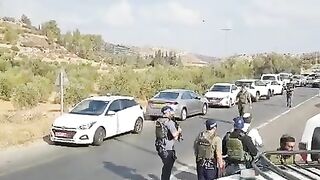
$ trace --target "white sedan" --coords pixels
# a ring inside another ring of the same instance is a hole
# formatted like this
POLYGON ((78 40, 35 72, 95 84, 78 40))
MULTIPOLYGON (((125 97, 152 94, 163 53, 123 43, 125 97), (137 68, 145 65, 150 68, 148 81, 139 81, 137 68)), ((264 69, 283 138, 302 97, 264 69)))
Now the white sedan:
POLYGON ((284 87, 279 82, 275 81, 272 81, 268 82, 272 91, 272 94, 275 95, 282 95, 284 91, 284 87))
POLYGON ((52 142, 58 142, 78 144, 86 144, 101 145, 105 138, 131 131, 135 133, 139 133, 143 130, 144 116, 142 107, 135 101, 133 97, 121 96, 98 96, 85 99, 78 104, 68 113, 64 114, 56 119, 54 121, 51 129, 50 138, 52 142))
POLYGON ((232 107, 236 102, 236 97, 239 92, 239 88, 234 84, 228 83, 217 83, 213 85, 205 95, 209 102, 209 105, 214 106, 223 106, 232 107))

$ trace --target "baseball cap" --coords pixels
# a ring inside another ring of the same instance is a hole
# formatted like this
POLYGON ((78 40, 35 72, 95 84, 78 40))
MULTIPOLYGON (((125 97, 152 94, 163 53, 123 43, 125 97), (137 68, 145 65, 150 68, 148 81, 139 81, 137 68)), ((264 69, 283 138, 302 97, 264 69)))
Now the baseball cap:
POLYGON ((234 123, 234 129, 242 129, 244 126, 244 121, 242 117, 237 117, 233 119, 234 123))
POLYGON ((209 119, 208 119, 205 124, 206 124, 206 129, 209 130, 214 129, 212 128, 217 127, 217 122, 215 120, 209 119))
POLYGON ((245 113, 243 116, 244 123, 246 123, 250 124, 252 119, 252 117, 250 113, 245 113))

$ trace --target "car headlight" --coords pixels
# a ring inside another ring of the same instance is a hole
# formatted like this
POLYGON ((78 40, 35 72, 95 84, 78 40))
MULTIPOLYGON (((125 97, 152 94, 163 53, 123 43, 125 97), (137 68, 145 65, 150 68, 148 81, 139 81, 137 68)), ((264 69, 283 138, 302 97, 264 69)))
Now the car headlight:
POLYGON ((79 129, 84 130, 89 129, 97 122, 93 122, 79 126, 79 129))

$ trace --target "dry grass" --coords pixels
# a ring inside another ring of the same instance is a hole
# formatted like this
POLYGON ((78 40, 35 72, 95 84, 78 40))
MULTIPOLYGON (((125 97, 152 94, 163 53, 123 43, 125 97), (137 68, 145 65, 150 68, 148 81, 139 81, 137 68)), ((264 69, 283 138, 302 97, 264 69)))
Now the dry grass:
POLYGON ((0 124, 1 128, 0 135, 0 150, 14 145, 26 144, 25 143, 42 138, 48 134, 51 125, 54 119, 58 115, 59 105, 45 104, 41 104, 37 107, 31 110, 23 111, 18 112, 14 110, 10 102, 0 102, 0 110, 1 108, 0 117, 0 124))
MULTIPOLYGON (((6 101, 0 101, 0 125, 1 129, 0 134, 0 149, 4 149, 15 145, 19 145, 34 141, 42 138, 48 134, 52 123, 57 116, 59 116, 59 104, 41 104, 37 107, 33 109, 29 110, 21 111, 15 111, 11 103, 6 101)), ((137 100, 145 110, 147 103, 146 100, 137 100)))

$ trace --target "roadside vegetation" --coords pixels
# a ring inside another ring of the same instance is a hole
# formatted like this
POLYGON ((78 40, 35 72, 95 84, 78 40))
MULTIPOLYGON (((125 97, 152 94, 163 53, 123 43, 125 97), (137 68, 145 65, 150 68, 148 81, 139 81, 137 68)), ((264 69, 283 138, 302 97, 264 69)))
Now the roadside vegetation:
POLYGON ((79 29, 62 35, 56 21, 45 22, 40 29, 32 26, 30 20, 25 15, 20 19, 34 31, 47 36, 49 43, 57 43, 65 47, 68 51, 88 60, 109 64, 102 69, 87 63, 72 64, 68 63, 50 63, 37 59, 25 57, 16 58, 18 50, 16 46, 18 35, 23 32, 13 28, 2 29, 5 35, 2 43, 10 44, 12 48, 0 48, 0 100, 7 111, 0 114, 0 126, 5 127, 0 133, 0 148, 15 144, 19 144, 47 135, 53 119, 58 113, 59 93, 55 81, 60 68, 65 68, 70 83, 65 88, 65 101, 67 108, 92 94, 98 94, 102 95, 108 93, 134 96, 142 102, 150 98, 158 91, 169 88, 182 88, 191 89, 203 94, 214 82, 231 82, 240 78, 251 78, 258 77, 263 73, 278 73, 283 71, 296 73, 300 73, 300 67, 311 65, 298 58, 280 55, 275 53, 257 55, 252 58, 231 57, 215 66, 199 67, 186 67, 182 65, 180 57, 171 52, 156 51, 153 57, 141 57, 137 55, 112 54, 107 47, 101 36, 81 34, 79 29), (45 107, 55 107, 49 110, 45 107))

